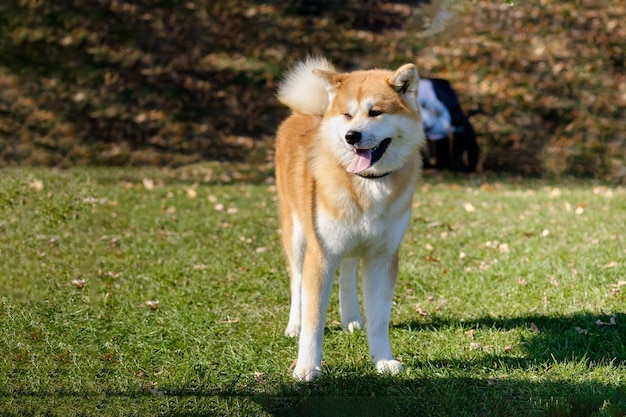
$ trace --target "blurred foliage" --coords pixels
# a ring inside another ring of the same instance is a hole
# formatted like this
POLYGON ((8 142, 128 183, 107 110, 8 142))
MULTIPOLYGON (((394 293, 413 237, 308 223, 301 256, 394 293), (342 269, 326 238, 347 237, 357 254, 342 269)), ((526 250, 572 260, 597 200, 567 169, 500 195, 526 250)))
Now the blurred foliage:
POLYGON ((275 101, 275 88, 283 70, 307 53, 324 54, 345 70, 374 67, 391 67, 414 61, 423 76, 450 78, 466 110, 481 108, 485 113, 473 117, 483 152, 483 168, 524 174, 589 176, 622 181, 626 178, 626 79, 623 56, 626 45, 626 6, 624 0, 543 0, 535 2, 456 1, 448 5, 457 15, 441 35, 422 37, 438 4, 419 1, 296 0, 255 2, 247 0, 4 0, 0 5, 0 166, 23 164, 65 166, 88 164, 138 165, 180 165, 207 159, 261 162, 271 159, 271 142, 277 125, 288 112, 275 101))

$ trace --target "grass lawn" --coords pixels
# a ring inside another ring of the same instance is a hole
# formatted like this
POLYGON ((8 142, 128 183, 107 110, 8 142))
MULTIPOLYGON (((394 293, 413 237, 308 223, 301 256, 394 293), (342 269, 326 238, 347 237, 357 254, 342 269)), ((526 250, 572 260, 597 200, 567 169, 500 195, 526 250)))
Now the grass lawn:
POLYGON ((229 181, 219 167, 205 165, 174 171, 83 168, 64 171, 5 168, 0 176, 0 416, 237 415, 317 416, 334 415, 375 416, 397 415, 460 416, 625 416, 626 408, 626 188, 572 180, 553 182, 484 176, 456 177, 428 173, 415 194, 413 220, 403 244, 400 273, 392 315, 391 346, 406 368, 398 377, 377 376, 369 360, 364 333, 348 334, 341 331, 336 288, 331 301, 324 346, 325 376, 309 385, 292 383, 290 367, 296 356, 296 341, 282 336, 288 317, 288 281, 279 239, 273 184, 229 181))

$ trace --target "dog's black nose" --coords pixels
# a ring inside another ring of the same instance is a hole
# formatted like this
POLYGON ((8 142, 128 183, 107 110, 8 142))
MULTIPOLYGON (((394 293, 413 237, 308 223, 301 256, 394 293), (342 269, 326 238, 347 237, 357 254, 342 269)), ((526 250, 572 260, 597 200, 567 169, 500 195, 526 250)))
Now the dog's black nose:
POLYGON ((361 140, 362 136, 361 132, 351 130, 346 133, 345 138, 347 142, 351 145, 353 145, 357 143, 361 140))

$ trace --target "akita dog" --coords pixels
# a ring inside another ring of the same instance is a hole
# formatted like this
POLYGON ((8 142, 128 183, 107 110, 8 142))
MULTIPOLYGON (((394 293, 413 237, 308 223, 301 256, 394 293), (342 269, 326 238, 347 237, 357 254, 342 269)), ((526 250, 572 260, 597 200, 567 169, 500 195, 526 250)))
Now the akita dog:
POLYGON ((363 328, 357 293, 357 270, 362 263, 362 293, 370 355, 378 372, 396 374, 403 366, 393 357, 389 340, 389 325, 393 293, 398 271, 398 249, 409 221, 412 198, 421 169, 420 150, 424 137, 418 102, 418 72, 413 64, 405 64, 395 71, 375 70, 340 73, 324 58, 308 58, 289 71, 278 89, 278 99, 293 110, 293 114, 279 126, 276 141, 276 173, 282 234, 291 280, 291 306, 286 336, 299 336, 298 358, 293 375, 299 381, 309 381, 321 375, 322 344, 327 306, 336 271, 340 268, 339 283, 340 312, 342 325, 348 332, 363 328))

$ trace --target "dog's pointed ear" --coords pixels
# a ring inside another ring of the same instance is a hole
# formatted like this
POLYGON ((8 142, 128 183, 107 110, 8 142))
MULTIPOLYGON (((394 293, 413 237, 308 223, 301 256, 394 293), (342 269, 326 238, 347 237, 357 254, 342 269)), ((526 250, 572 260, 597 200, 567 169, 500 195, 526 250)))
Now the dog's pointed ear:
POLYGON ((318 69, 313 69, 313 74, 322 80, 327 91, 331 102, 336 94, 337 89, 341 83, 342 79, 342 75, 333 71, 324 70, 318 69))
POLYGON ((392 77, 387 81, 394 90, 400 94, 406 95, 409 93, 417 93, 419 81, 419 76, 416 68, 414 64, 405 64, 396 70, 392 77))

